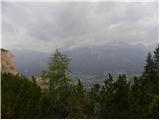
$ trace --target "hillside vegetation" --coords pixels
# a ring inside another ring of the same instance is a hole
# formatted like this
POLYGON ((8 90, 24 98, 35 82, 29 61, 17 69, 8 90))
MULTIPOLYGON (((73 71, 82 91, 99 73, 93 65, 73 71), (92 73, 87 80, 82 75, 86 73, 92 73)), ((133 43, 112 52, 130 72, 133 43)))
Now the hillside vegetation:
POLYGON ((130 83, 125 74, 120 74, 117 79, 113 79, 112 75, 109 72, 104 81, 103 85, 96 84, 89 90, 84 87, 80 79, 76 84, 70 76, 70 59, 66 55, 62 53, 57 50, 56 51, 51 58, 47 69, 43 71, 41 76, 46 82, 47 86, 45 89, 41 89, 36 83, 34 77, 30 80, 21 75, 14 75, 7 73, 1 73, 1 108, 1 117, 4 118, 62 118, 84 118, 88 119, 101 118, 105 119, 110 118, 110 119, 115 118, 121 119, 126 118, 159 118, 159 48, 158 46, 152 54, 149 52, 147 56, 146 63, 144 67, 144 71, 140 77, 135 76, 133 80, 133 84, 130 83))

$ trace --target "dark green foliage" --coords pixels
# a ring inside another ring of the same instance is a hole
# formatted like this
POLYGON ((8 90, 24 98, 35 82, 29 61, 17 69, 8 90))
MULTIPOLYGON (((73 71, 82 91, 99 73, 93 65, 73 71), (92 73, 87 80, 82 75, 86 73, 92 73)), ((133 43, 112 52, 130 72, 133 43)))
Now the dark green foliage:
POLYGON ((36 84, 22 76, 14 76, 10 74, 8 74, 2 73, 1 75, 2 95, 1 93, 2 107, 2 118, 39 118, 38 114, 39 110, 41 93, 41 90, 36 84))
POLYGON ((115 112, 116 113, 118 113, 114 115, 116 115, 116 118, 128 118, 128 112, 129 108, 128 110, 129 106, 128 100, 129 92, 129 87, 130 83, 127 82, 126 77, 126 76, 122 74, 123 75, 119 75, 119 76, 115 83, 114 82, 115 87, 114 96, 114 106, 116 107, 115 112))
POLYGON ((114 82, 112 77, 109 73, 108 76, 106 80, 104 82, 104 86, 102 88, 100 98, 100 110, 99 117, 104 118, 128 118, 128 111, 129 105, 128 101, 129 89, 129 84, 126 79, 126 76, 124 75, 119 75, 118 79, 114 82))
POLYGON ((149 117, 151 118, 158 119, 159 117, 159 96, 155 95, 153 98, 151 104, 150 102, 149 111, 149 117))
POLYGON ((153 61, 151 52, 149 52, 147 56, 145 68, 144 67, 145 72, 144 70, 144 75, 148 77, 153 77, 148 75, 152 75, 154 72, 154 61, 153 61))
POLYGON ((144 73, 143 73, 141 81, 143 80, 143 83, 147 92, 153 92, 155 88, 154 89, 155 84, 154 86, 155 82, 154 83, 155 79, 155 74, 154 67, 154 63, 151 53, 149 52, 147 57, 146 64, 146 65, 144 69, 144 73))
POLYGON ((70 118, 80 118, 82 119, 87 118, 91 118, 93 115, 94 110, 92 109, 94 109, 92 103, 92 101, 88 95, 86 90, 83 86, 80 80, 78 80, 78 82, 74 87, 74 91, 72 95, 73 95, 71 99, 72 105, 72 110, 70 116, 70 118))
POLYGON ((92 99, 96 101, 97 102, 99 102, 100 92, 101 86, 99 84, 95 84, 91 89, 90 95, 92 99))
POLYGON ((84 87, 80 80, 74 85, 69 75, 70 73, 69 64, 70 66, 70 59, 65 55, 56 50, 55 54, 51 58, 48 68, 42 75, 43 79, 47 81, 48 88, 42 90, 36 85, 36 81, 33 76, 31 81, 22 76, 16 76, 9 74, 2 73, 2 112, 2 118, 49 118, 47 119, 56 118, 76 118, 89 119, 100 118, 109 119, 137 118, 141 119, 150 118, 159 118, 159 93, 158 95, 159 83, 158 79, 159 77, 159 46, 154 52, 153 58, 151 53, 148 53, 146 63, 143 74, 139 77, 134 77, 132 86, 129 81, 124 74, 119 75, 117 79, 114 80, 111 74, 108 74, 102 85, 96 84, 89 89, 84 88, 84 87))
POLYGON ((115 113, 114 98, 114 91, 115 89, 112 76, 109 74, 108 74, 107 78, 104 82, 104 87, 103 85, 100 93, 101 94, 100 97, 100 109, 99 113, 100 111, 99 116, 101 118, 115 118, 115 113))
POLYGON ((147 57, 146 64, 144 69, 144 73, 143 73, 141 81, 143 80, 144 86, 146 87, 146 91, 151 93, 152 95, 152 93, 157 94, 159 93, 159 85, 158 87, 159 83, 159 47, 157 47, 154 52, 154 56, 152 57, 151 53, 149 52, 147 57))
MULTIPOLYGON (((149 51, 147 58, 145 67, 144 72, 141 77, 137 78, 134 78, 134 83, 131 88, 130 93, 129 101, 130 103, 130 110, 131 118, 150 118, 151 115, 151 114, 153 115, 151 118, 154 118, 153 116, 157 116, 156 117, 158 118, 159 111, 157 109, 153 110, 150 109, 154 107, 149 107, 151 106, 155 106, 150 104, 154 101, 156 95, 158 100, 159 94, 159 59, 158 54, 159 48, 155 48, 157 49, 154 51, 154 55, 153 58, 151 54, 149 51), (155 112, 150 112, 153 111, 155 112)), ((158 101, 157 100, 156 104, 159 105, 158 101)))
POLYGON ((149 105, 148 106, 149 102, 150 104, 151 96, 146 92, 144 84, 141 83, 142 80, 140 78, 136 78, 135 76, 134 81, 134 85, 131 86, 131 88, 129 98, 130 108, 129 106, 130 114, 130 118, 144 118, 142 119, 148 118, 148 113, 149 107, 148 109, 149 105))
POLYGON ((159 46, 155 49, 153 58, 154 64, 154 68, 157 74, 159 71, 159 46))
POLYGON ((154 83, 154 93, 159 94, 159 85, 158 87, 159 83, 159 46, 155 49, 153 58, 154 64, 154 75, 155 73, 154 80, 155 78, 154 83))

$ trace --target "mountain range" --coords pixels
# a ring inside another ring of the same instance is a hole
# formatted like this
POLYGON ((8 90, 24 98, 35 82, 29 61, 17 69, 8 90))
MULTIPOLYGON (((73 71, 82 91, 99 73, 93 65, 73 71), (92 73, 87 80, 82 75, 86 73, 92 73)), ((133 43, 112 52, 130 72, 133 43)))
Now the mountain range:
MULTIPOLYGON (((138 74, 142 72, 143 70, 147 53, 148 52, 146 48, 140 45, 136 46, 134 46, 124 45, 120 47, 114 46, 107 46, 87 47, 72 49, 60 49, 60 51, 66 54, 71 60, 71 70, 73 74, 78 74, 76 73, 94 75, 92 74, 99 75, 104 75, 104 74, 109 72, 114 74, 117 73, 138 74)), ((43 70, 47 68, 47 66, 49 59, 54 52, 52 53, 40 52, 29 50, 17 50, 15 49, 11 51, 14 55, 16 59, 16 69, 20 72, 26 75, 33 75, 38 74, 43 70)))

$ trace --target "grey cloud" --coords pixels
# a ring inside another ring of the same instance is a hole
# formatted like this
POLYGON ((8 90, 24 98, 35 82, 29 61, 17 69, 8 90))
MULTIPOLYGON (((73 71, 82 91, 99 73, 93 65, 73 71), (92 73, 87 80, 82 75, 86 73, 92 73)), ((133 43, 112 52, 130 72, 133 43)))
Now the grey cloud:
POLYGON ((15 30, 12 24, 8 23, 4 21, 3 22, 2 27, 2 31, 6 32, 15 33, 15 30))
POLYGON ((59 47, 66 49, 73 48, 91 46, 100 46, 112 44, 116 44, 120 42, 123 42, 131 45, 142 44, 147 47, 157 44, 158 38, 158 3, 139 3, 107 2, 87 2, 81 2, 73 3, 75 2, 52 3, 34 3, 30 2, 24 3, 16 2, 12 3, 8 2, 3 2, 2 7, 2 23, 4 30, 2 31, 4 38, 5 43, 9 42, 12 39, 16 40, 16 45, 12 42, 9 44, 4 44, 7 48, 11 49, 16 47, 17 45, 22 48, 27 45, 31 44, 31 49, 41 51, 46 51, 50 48, 59 47), (14 34, 14 29, 20 32, 21 38, 14 34), (14 28, 12 31, 10 27, 14 28), (10 31, 9 33, 6 31, 10 31))

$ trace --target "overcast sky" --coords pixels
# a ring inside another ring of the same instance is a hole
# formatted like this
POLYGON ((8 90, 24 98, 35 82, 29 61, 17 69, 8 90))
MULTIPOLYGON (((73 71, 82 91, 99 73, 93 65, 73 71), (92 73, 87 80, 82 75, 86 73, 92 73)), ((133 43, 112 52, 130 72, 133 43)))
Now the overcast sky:
POLYGON ((2 47, 10 50, 15 49, 21 49, 48 52, 56 48, 71 49, 75 49, 81 47, 86 47, 103 46, 112 45, 117 47, 123 44, 136 45, 142 45, 146 47, 151 48, 158 43, 158 2, 143 2, 139 3, 125 2, 59 2, 61 3, 55 2, 42 2, 6 2, 2 2, 2 47))

